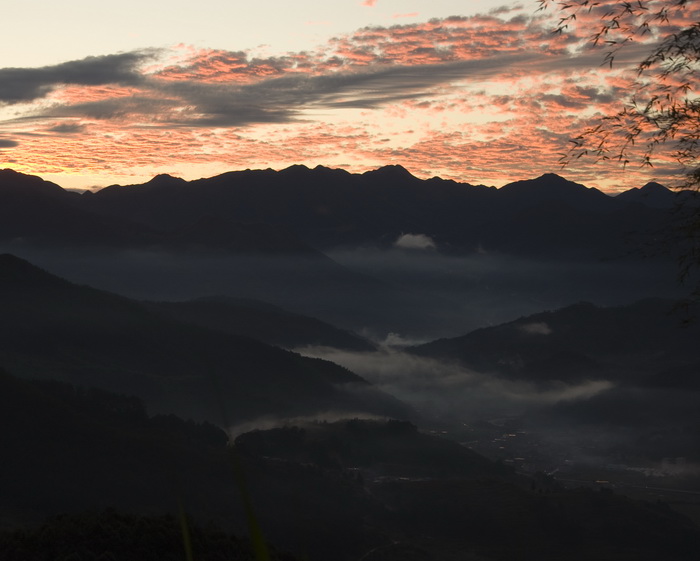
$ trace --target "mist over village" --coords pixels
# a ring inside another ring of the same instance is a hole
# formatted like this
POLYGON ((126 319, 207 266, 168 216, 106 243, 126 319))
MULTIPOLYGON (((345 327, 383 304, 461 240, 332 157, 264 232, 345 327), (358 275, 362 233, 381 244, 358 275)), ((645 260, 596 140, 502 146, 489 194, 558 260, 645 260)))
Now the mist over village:
POLYGON ((700 199, 698 195, 698 9, 693 0, 619 2, 359 0, 330 3, 263 1, 250 5, 204 0, 198 4, 51 2, 8 5, 0 57, 0 436, 3 451, 0 511, 0 560, 336 560, 340 561, 695 560, 700 552, 700 199))

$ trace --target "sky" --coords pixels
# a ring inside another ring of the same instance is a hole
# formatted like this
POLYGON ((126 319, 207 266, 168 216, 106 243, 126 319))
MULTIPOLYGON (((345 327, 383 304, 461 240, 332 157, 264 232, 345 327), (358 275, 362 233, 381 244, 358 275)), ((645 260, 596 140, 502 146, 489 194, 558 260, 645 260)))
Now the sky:
POLYGON ((562 169, 559 160, 573 136, 620 107, 634 83, 634 65, 649 48, 640 41, 619 55, 613 68, 603 65, 604 50, 593 48, 587 38, 600 13, 579 14, 578 26, 562 34, 553 33, 558 14, 555 9, 539 11, 535 0, 509 4, 503 0, 335 0, 331 2, 276 0, 121 1, 53 0, 4 0, 0 56, 0 166, 38 175, 66 187, 82 189, 143 182, 162 172, 192 180, 245 168, 284 168, 294 164, 321 165, 359 172, 398 163, 420 178, 438 176, 468 183, 497 185, 554 172, 576 181, 612 192, 641 186, 652 178, 670 184, 679 167, 664 157, 652 169, 582 158, 562 169))

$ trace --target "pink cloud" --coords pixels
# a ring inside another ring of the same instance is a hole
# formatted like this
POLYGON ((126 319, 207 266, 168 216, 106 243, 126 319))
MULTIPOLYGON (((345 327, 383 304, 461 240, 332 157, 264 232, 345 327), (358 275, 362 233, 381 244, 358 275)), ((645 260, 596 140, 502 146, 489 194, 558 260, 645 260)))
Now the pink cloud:
POLYGON ((364 0, 361 4, 362 6, 371 7, 375 6, 377 1, 378 0, 364 0))

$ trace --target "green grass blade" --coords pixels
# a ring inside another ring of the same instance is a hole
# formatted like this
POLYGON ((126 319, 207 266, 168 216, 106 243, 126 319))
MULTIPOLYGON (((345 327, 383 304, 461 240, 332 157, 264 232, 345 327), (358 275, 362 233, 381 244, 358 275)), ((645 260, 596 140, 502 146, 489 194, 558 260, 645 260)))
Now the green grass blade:
POLYGON ((185 553, 185 557, 186 561, 194 561, 191 534, 183 503, 180 497, 178 497, 178 515, 181 531, 185 553))

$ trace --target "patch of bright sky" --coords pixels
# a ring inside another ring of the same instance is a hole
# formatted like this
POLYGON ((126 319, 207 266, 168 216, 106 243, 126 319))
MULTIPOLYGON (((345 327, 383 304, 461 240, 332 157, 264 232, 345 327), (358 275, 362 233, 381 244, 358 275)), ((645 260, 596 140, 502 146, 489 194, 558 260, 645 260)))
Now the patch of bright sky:
MULTIPOLYGON (((457 15, 472 15, 515 3, 507 0, 379 0, 367 2, 362 0, 337 0, 322 2, 315 0, 145 0, 61 0, 2 0, 3 31, 0 35, 0 68, 15 67, 39 67, 82 58, 155 47, 169 47, 178 44, 235 51, 239 50, 275 54, 312 49, 332 36, 352 32, 359 28, 371 25, 389 26, 457 15)), ((533 12, 537 6, 536 0, 523 0, 523 9, 533 12)))

